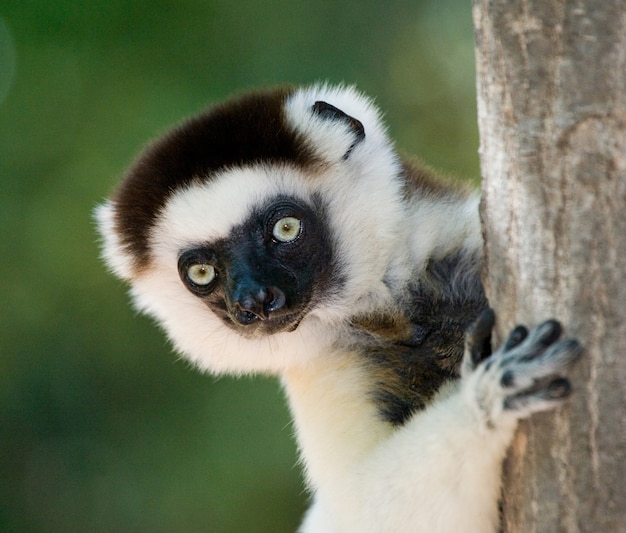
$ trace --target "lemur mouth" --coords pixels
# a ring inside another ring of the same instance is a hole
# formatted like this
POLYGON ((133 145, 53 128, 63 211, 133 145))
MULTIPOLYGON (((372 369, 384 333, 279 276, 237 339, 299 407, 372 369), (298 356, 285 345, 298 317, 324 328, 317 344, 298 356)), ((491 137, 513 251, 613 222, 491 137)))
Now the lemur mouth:
POLYGON ((303 313, 287 313, 279 315, 272 315, 262 318, 250 313, 252 316, 240 316, 234 317, 229 314, 224 320, 228 326, 236 331, 242 336, 249 339, 274 335, 280 333, 287 333, 295 331, 300 324, 303 318, 303 313))

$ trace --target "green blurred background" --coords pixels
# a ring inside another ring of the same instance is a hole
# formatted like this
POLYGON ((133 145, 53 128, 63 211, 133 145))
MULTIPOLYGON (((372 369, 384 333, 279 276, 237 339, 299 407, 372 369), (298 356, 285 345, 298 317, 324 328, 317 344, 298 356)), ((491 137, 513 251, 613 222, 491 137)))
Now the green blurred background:
POLYGON ((401 150, 420 155, 427 163, 453 174, 474 179, 478 174, 473 51, 470 5, 468 0, 298 1, 105 0, 4 0, 0 5, 0 304, 0 532, 294 532, 306 504, 289 418, 278 383, 272 378, 234 379, 202 376, 174 354, 159 329, 130 309, 124 286, 105 271, 99 259, 91 211, 110 191, 142 145, 180 119, 233 92, 261 85, 326 81, 354 83, 378 100, 401 150))

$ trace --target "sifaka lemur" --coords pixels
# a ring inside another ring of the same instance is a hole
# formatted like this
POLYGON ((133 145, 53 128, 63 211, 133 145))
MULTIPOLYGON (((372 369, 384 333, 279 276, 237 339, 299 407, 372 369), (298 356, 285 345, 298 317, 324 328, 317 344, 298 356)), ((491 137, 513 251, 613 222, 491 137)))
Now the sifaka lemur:
POLYGON ((300 529, 302 533, 496 532, 502 461, 519 419, 561 405, 571 390, 564 372, 582 351, 575 339, 560 340, 560 323, 550 319, 530 331, 518 326, 500 348, 491 354, 490 335, 494 322, 481 282, 482 242, 476 192, 437 176, 396 153, 374 104, 351 87, 315 86, 254 91, 217 105, 183 123, 144 149, 110 199, 96 210, 105 260, 114 273, 129 282, 135 307, 157 319, 177 349, 201 369, 216 374, 270 373, 281 377, 296 427, 296 436, 313 502, 300 529))

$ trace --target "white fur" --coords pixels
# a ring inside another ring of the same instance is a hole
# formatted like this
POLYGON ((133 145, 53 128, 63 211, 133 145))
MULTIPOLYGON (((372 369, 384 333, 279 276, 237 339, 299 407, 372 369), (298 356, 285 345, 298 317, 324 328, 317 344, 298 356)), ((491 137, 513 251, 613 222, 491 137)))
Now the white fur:
POLYGON ((478 210, 479 198, 476 193, 464 199, 453 198, 446 200, 430 198, 419 199, 414 202, 409 226, 414 229, 409 241, 411 256, 416 264, 420 264, 432 257, 436 258, 449 251, 464 247, 470 250, 478 250, 482 245, 482 240, 478 210))
MULTIPOLYGON (((368 391, 358 368, 350 364, 343 354, 331 354, 301 370, 290 371, 283 377, 296 423, 299 444, 306 463, 308 478, 316 499, 301 528, 301 533, 420 533, 495 532, 497 527, 501 463, 515 427, 515 417, 501 411, 494 427, 488 427, 480 401, 485 392, 500 387, 497 378, 477 384, 472 375, 462 383, 448 386, 426 411, 417 414, 401 428, 394 429, 380 420, 373 405, 362 400, 368 391)), ((493 408, 502 399, 493 393, 493 408)))
POLYGON ((115 229, 114 215, 115 213, 115 205, 111 202, 106 202, 95 209, 95 216, 102 240, 101 249, 101 256, 113 273, 125 280, 131 280, 133 276, 133 258, 123 246, 119 240, 119 236, 115 229))

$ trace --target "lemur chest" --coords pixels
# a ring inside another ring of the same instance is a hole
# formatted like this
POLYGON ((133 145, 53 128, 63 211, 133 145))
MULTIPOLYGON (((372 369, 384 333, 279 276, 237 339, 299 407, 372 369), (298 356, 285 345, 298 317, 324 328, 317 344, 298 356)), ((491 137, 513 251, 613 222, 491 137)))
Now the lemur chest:
POLYGON ((382 418, 394 425, 401 425, 414 413, 426 407, 443 384, 450 380, 457 379, 463 354, 465 331, 487 305, 486 299, 480 278, 479 262, 473 258, 459 252, 428 264, 421 274, 407 290, 406 304, 395 313, 374 314, 355 318, 353 325, 367 336, 369 341, 362 344, 361 357, 371 385, 371 398, 375 403, 382 418))

